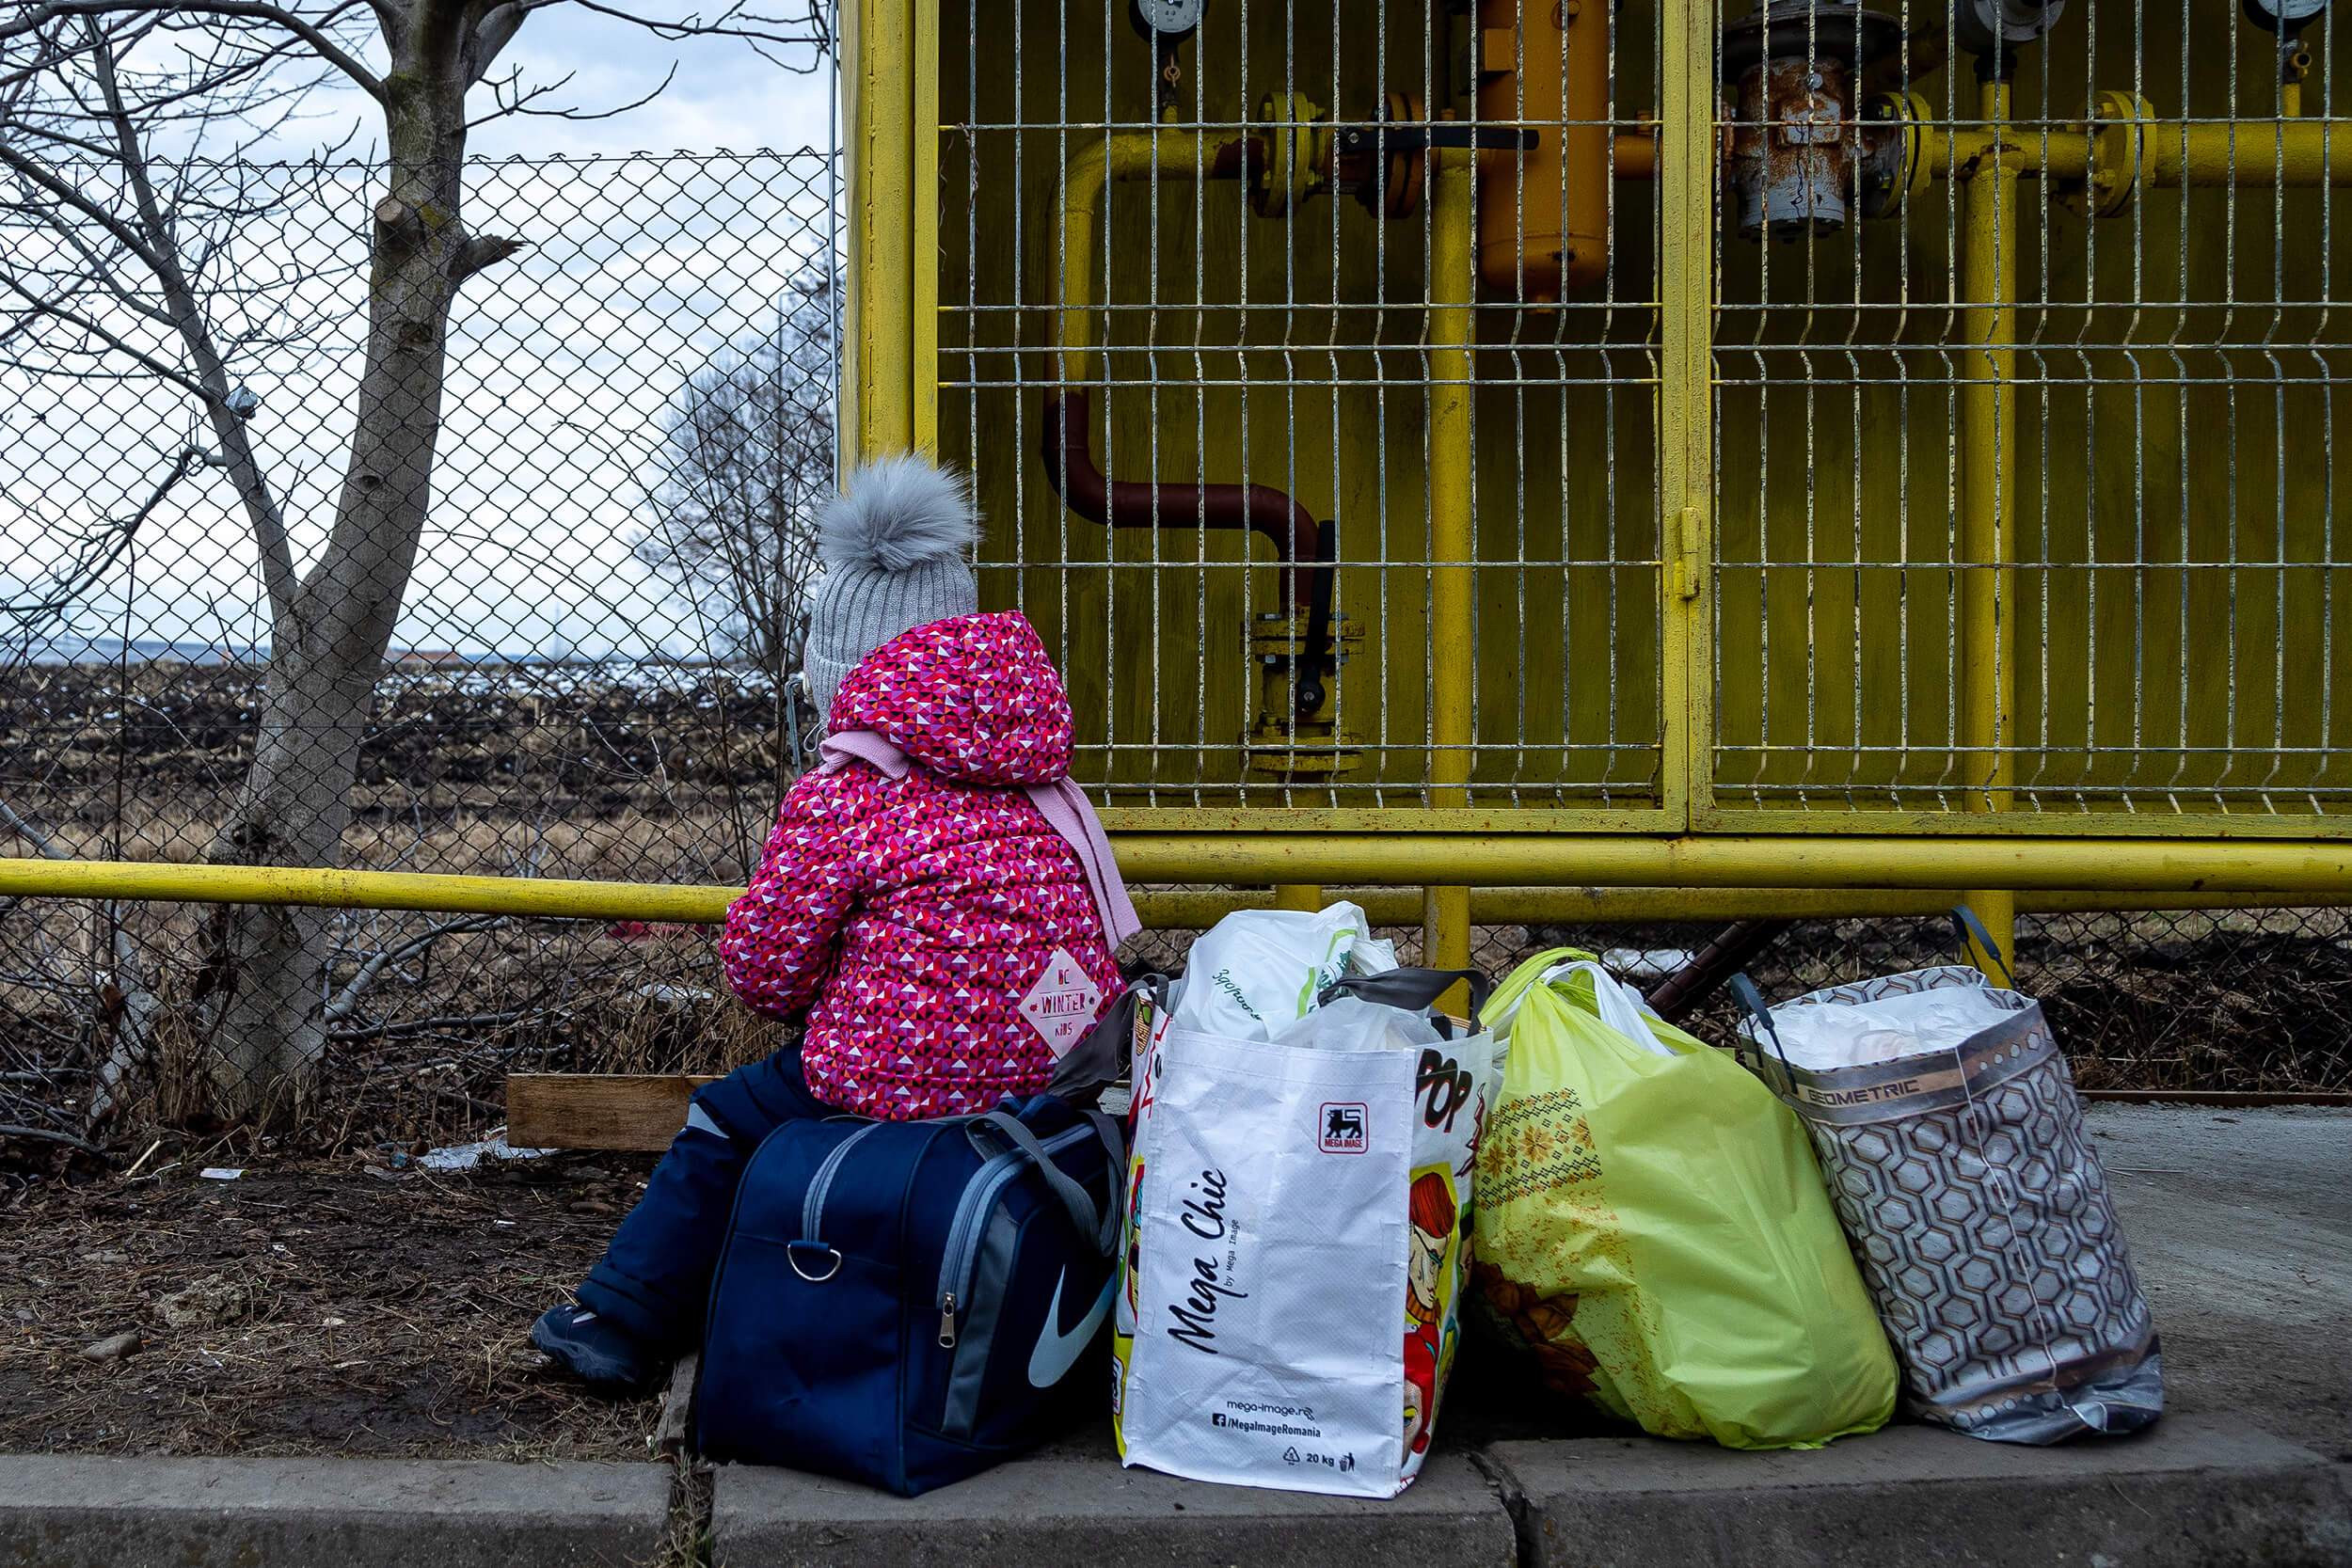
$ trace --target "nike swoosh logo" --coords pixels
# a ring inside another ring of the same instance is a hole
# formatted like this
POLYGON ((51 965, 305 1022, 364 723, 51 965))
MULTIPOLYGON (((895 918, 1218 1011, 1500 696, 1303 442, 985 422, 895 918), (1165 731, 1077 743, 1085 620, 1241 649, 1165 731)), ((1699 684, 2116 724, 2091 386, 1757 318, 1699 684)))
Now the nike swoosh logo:
POLYGON ((1118 1282, 1116 1274, 1107 1281, 1094 1305, 1076 1327, 1066 1334, 1059 1331, 1062 1289, 1067 1277, 1066 1268, 1057 1281, 1040 1338, 1034 1347, 1028 1367, 1028 1379, 1035 1388, 1050 1389, 1061 1381, 1091 1341, 1112 1306, 1118 1282))

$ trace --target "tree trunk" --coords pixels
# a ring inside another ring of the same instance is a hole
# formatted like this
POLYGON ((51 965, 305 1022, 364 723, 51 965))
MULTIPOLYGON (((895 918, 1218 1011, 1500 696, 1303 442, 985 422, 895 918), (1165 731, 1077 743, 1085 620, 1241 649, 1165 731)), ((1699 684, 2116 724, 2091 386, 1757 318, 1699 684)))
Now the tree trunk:
MULTIPOLYGON (((456 287, 469 273, 514 251, 512 243, 469 237, 459 221, 467 84, 463 8, 414 0, 382 8, 392 68, 385 79, 389 154, 388 189, 373 208, 368 336, 351 451, 328 543, 276 620, 255 755, 233 809, 208 853, 214 864, 340 866, 360 753, 380 674, 427 518, 446 368, 446 329, 456 287)), ((333 921, 330 911, 296 907, 222 906, 215 911, 198 992, 215 1055, 214 1079, 220 1110, 233 1117, 283 1126, 298 1116, 314 1089, 326 1041, 326 1008, 333 921)))

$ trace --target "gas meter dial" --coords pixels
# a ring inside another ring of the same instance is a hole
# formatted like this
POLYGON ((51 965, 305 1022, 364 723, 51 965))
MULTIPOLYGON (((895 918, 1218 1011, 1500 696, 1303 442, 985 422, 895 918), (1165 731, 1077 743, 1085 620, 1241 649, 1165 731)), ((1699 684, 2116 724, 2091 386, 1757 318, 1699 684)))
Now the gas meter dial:
POLYGON ((1961 47, 1972 54, 1981 55, 1999 50, 2010 50, 2038 40, 2055 25, 2063 12, 2065 0, 1954 0, 1952 33, 1961 47))
POLYGON ((1197 30, 1203 17, 1206 0, 1130 0, 1130 21, 1146 39, 1168 42, 1182 42, 1197 30))
POLYGON ((2292 36, 2321 17, 2327 9, 2327 0, 2243 0, 2243 8, 2248 20, 2265 31, 2292 36))

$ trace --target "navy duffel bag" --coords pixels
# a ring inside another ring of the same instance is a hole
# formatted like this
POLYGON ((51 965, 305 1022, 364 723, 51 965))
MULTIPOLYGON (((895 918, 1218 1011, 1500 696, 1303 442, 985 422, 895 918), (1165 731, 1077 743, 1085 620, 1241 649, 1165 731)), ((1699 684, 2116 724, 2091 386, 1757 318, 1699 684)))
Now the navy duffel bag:
POLYGON ((789 1465, 915 1495, 984 1469, 1102 1411, 1109 1380, 1104 1329, 1114 1293, 1125 1155, 1119 1125, 1101 1113, 1045 1094, 984 1116, 904 1123, 838 1118, 785 1122, 762 1143, 746 1168, 712 1288, 697 1407, 697 1446, 711 1459, 789 1465))

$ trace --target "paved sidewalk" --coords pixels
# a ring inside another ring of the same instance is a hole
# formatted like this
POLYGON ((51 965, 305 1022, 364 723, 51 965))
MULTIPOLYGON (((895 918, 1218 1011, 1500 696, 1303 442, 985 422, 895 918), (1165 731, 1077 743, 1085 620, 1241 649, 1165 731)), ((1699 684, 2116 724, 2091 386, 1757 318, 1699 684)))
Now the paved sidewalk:
POLYGON ((916 1500, 790 1472, 729 1466, 711 1475, 707 1499, 660 1465, 0 1456, 0 1568, 524 1568, 691 1562, 679 1545, 702 1535, 724 1568, 841 1564, 863 1568, 1298 1568, 1329 1563, 1350 1568, 1757 1568, 1787 1563, 1880 1568, 2045 1563, 2055 1568, 2352 1568, 2352 1112, 2095 1106, 2090 1115, 2164 1340, 2170 1412, 2149 1434, 2026 1450, 1907 1426, 1806 1453, 1751 1454, 1617 1435, 1565 1436, 1560 1412, 1533 1405, 1515 1377, 1465 1378, 1422 1481, 1385 1504, 1207 1486, 1117 1466, 1102 1429, 916 1500))

